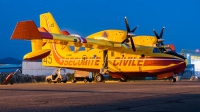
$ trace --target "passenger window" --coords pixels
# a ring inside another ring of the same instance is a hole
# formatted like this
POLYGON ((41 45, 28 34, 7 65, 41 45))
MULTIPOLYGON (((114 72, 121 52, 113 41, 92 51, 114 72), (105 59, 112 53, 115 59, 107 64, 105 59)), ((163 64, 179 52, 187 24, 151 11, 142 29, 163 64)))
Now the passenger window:
POLYGON ((153 53, 160 53, 160 50, 158 48, 154 48, 153 51, 153 53))

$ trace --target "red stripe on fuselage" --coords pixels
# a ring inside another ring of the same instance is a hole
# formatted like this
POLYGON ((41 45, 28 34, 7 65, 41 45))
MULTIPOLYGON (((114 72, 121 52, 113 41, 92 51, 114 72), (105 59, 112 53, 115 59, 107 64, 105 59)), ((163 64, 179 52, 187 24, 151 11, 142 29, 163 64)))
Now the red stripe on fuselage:
POLYGON ((183 62, 185 61, 177 58, 173 58, 161 57, 147 57, 143 60, 145 60, 143 66, 167 66, 171 64, 180 64, 178 63, 183 62))

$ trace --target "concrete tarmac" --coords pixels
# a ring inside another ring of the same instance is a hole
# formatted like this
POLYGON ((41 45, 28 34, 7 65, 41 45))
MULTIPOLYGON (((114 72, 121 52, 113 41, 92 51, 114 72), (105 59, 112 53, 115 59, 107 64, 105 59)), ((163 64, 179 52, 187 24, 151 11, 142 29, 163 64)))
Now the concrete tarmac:
POLYGON ((136 81, 134 82, 117 82, 95 83, 75 83, 77 84, 69 83, 59 83, 61 84, 54 83, 50 84, 46 83, 40 83, 5 85, 0 85, 0 111, 5 112, 16 112, 20 111, 39 112, 55 111, 72 112, 132 112, 194 112, 200 112, 200 81, 182 81, 173 83, 165 81, 136 81))

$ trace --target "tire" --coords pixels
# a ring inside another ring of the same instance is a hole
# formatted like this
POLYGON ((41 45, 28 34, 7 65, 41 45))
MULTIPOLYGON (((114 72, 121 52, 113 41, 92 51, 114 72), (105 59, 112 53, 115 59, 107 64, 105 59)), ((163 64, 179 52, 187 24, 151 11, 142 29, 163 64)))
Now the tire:
POLYGON ((90 84, 92 81, 92 79, 89 79, 90 84))
POLYGON ((76 79, 74 78, 72 78, 71 81, 72 83, 76 83, 76 79))
POLYGON ((176 78, 173 78, 173 82, 176 82, 176 78))
POLYGON ((51 79, 47 79, 48 84, 49 83, 52 83, 52 80, 51 79))
POLYGON ((85 78, 83 79, 84 83, 87 83, 88 80, 85 78))
POLYGON ((13 83, 14 82, 10 81, 10 84, 13 85, 13 83))
POLYGON ((170 82, 176 82, 176 78, 172 78, 171 77, 170 82))
POLYGON ((96 82, 102 82, 103 80, 103 76, 101 74, 97 74, 95 78, 96 80, 96 82))
POLYGON ((61 83, 61 79, 59 77, 57 80, 57 83, 61 83))

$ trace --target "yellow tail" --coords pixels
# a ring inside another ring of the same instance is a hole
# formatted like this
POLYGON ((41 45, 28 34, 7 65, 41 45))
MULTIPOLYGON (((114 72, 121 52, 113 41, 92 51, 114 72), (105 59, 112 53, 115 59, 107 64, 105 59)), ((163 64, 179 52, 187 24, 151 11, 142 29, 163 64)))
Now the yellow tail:
MULTIPOLYGON (((40 28, 43 28, 47 30, 47 32, 57 34, 61 34, 66 35, 66 32, 67 32, 67 35, 69 35, 69 33, 66 31, 63 32, 64 31, 61 31, 59 27, 54 18, 50 12, 48 12, 46 13, 40 14, 40 28)), ((58 49, 62 49, 64 51, 71 51, 70 46, 68 46, 65 44, 57 44, 56 47, 58 49)), ((50 43, 45 44, 47 45, 50 43)))
POLYGON ((40 27, 41 27, 45 28, 48 32, 58 34, 62 34, 62 32, 61 32, 59 27, 54 19, 54 18, 50 12, 46 12, 48 13, 44 13, 40 15, 40 27))

